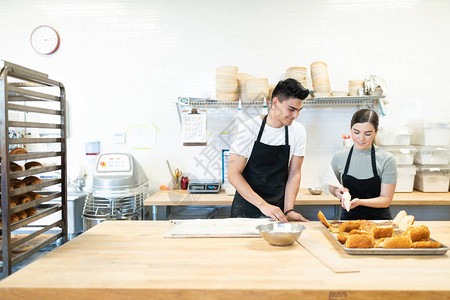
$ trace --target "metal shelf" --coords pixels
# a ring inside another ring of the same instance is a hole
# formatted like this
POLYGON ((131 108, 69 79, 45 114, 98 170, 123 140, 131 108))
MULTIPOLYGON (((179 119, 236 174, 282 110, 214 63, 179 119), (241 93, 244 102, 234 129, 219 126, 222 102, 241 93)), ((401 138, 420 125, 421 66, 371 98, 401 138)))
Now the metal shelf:
MULTIPOLYGON (((356 96, 334 97, 330 97, 310 98, 303 100, 303 105, 308 106, 361 106, 366 105, 372 107, 379 105, 379 100, 386 97, 382 95, 370 96, 369 94, 364 96, 356 96)), ((182 107, 235 107, 239 105, 239 101, 229 101, 207 100, 201 98, 179 97, 177 102, 176 102, 180 124, 182 119, 181 113, 182 107)), ((264 105, 264 101, 249 101, 247 102, 241 102, 242 107, 257 106, 261 107, 264 105)), ((270 99, 267 103, 267 106, 270 107, 270 99)))
MULTIPOLYGON (((379 99, 385 98, 385 96, 380 95, 378 96, 356 96, 336 97, 332 97, 310 98, 303 101, 304 105, 358 105, 372 104, 377 103, 379 99)), ((196 106, 219 106, 223 107, 230 106, 238 106, 239 102, 237 101, 226 101, 210 100, 206 100, 199 98, 179 97, 178 100, 177 105, 196 106)), ((246 102, 241 102, 242 106, 262 106, 264 103, 264 101, 250 101, 246 102)))

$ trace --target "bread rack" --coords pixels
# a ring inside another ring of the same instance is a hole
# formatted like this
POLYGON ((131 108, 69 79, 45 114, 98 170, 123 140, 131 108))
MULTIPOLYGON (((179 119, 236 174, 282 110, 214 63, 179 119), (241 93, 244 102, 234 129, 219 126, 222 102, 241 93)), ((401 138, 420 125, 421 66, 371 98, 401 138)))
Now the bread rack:
POLYGON ((1 199, 2 271, 3 278, 11 274, 13 266, 45 247, 60 239, 63 244, 67 241, 67 201, 66 178, 66 98, 64 85, 60 82, 48 78, 46 74, 4 61, 0 61, 0 151, 1 173, 1 199), (12 180, 24 178, 28 176, 42 177, 42 182, 10 190, 10 184, 12 180), (42 197, 10 208, 10 202, 12 197, 35 191, 42 197), (52 162, 43 163, 43 167, 18 171, 10 171, 10 162, 16 162, 20 165, 30 161, 52 162), (37 213, 33 215, 28 214, 26 218, 11 223, 11 218, 14 214, 36 206, 37 213), (19 145, 24 148, 39 149, 25 154, 10 154, 10 150, 19 145), (62 217, 48 225, 43 218, 56 213, 62 217), (41 130, 51 132, 51 136, 43 134, 28 138, 32 130, 37 131, 41 130), (28 245, 26 252, 14 253, 15 247, 28 245), (20 239, 11 240, 11 233, 24 232, 28 234, 20 234, 20 239), (62 204, 44 204, 52 199, 60 199, 62 204), (10 137, 12 131, 17 132, 22 130, 22 134, 15 138, 10 137), (38 225, 33 225, 34 221, 41 220, 38 225), (39 121, 34 123, 32 116, 39 121))

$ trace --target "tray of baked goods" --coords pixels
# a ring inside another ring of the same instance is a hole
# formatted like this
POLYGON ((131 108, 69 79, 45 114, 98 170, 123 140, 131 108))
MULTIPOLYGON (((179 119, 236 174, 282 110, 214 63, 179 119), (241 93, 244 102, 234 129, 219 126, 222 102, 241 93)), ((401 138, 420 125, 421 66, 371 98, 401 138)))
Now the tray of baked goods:
POLYGON ((431 234, 429 229, 426 225, 414 226, 414 216, 408 214, 404 211, 400 211, 393 220, 353 220, 349 221, 337 220, 327 220, 320 210, 318 214, 319 219, 325 227, 328 233, 346 253, 354 255, 364 254, 385 255, 445 255, 449 248, 443 244, 430 237, 431 234))

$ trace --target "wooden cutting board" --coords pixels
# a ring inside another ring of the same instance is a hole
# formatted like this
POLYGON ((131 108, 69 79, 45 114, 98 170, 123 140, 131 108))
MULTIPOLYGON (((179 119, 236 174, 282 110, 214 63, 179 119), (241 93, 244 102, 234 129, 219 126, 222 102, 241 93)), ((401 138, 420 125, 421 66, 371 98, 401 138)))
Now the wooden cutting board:
POLYGON ((307 232, 303 232, 301 236, 296 241, 302 246, 331 270, 336 273, 348 273, 359 272, 359 269, 350 264, 342 259, 336 251, 332 251, 328 249, 323 245, 310 236, 309 236, 307 232))

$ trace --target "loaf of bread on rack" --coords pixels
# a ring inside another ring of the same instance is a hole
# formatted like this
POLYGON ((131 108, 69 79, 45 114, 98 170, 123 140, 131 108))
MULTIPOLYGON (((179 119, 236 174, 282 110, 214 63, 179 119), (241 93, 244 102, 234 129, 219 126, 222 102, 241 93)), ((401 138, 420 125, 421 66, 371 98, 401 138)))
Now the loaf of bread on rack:
POLYGON ((14 172, 21 171, 23 170, 22 166, 21 166, 18 164, 14 162, 10 162, 10 169, 9 167, 10 172, 14 172))
POLYGON ((43 166, 40 162, 34 161, 30 162, 28 162, 24 165, 26 170, 28 170, 38 168, 42 168, 43 166))
POLYGON ((27 214, 26 211, 20 211, 16 213, 16 214, 20 221, 21 220, 25 219, 27 218, 27 214))
POLYGON ((37 184, 42 183, 42 180, 35 176, 28 176, 23 179, 23 180, 26 184, 27 186, 37 184))
POLYGON ((10 182, 10 190, 12 186, 13 190, 14 189, 25 187, 26 187, 26 182, 23 181, 19 179, 11 179, 10 182))
POLYGON ((25 154, 29 152, 24 148, 18 147, 13 149, 12 149, 9 154, 12 155, 21 154, 25 154))
POLYGON ((26 194, 20 194, 22 195, 18 195, 17 198, 16 203, 19 204, 23 204, 31 201, 30 197, 26 194))
POLYGON ((33 191, 29 192, 26 194, 30 197, 31 201, 36 200, 41 198, 43 197, 39 194, 35 192, 31 192, 33 191))
POLYGON ((16 214, 12 214, 14 215, 11 215, 10 220, 11 218, 11 223, 15 223, 15 222, 19 221, 19 219, 17 215, 16 214))
POLYGON ((35 207, 30 207, 32 208, 29 208, 26 210, 27 216, 28 217, 32 216, 38 213, 37 212, 37 211, 35 207))

